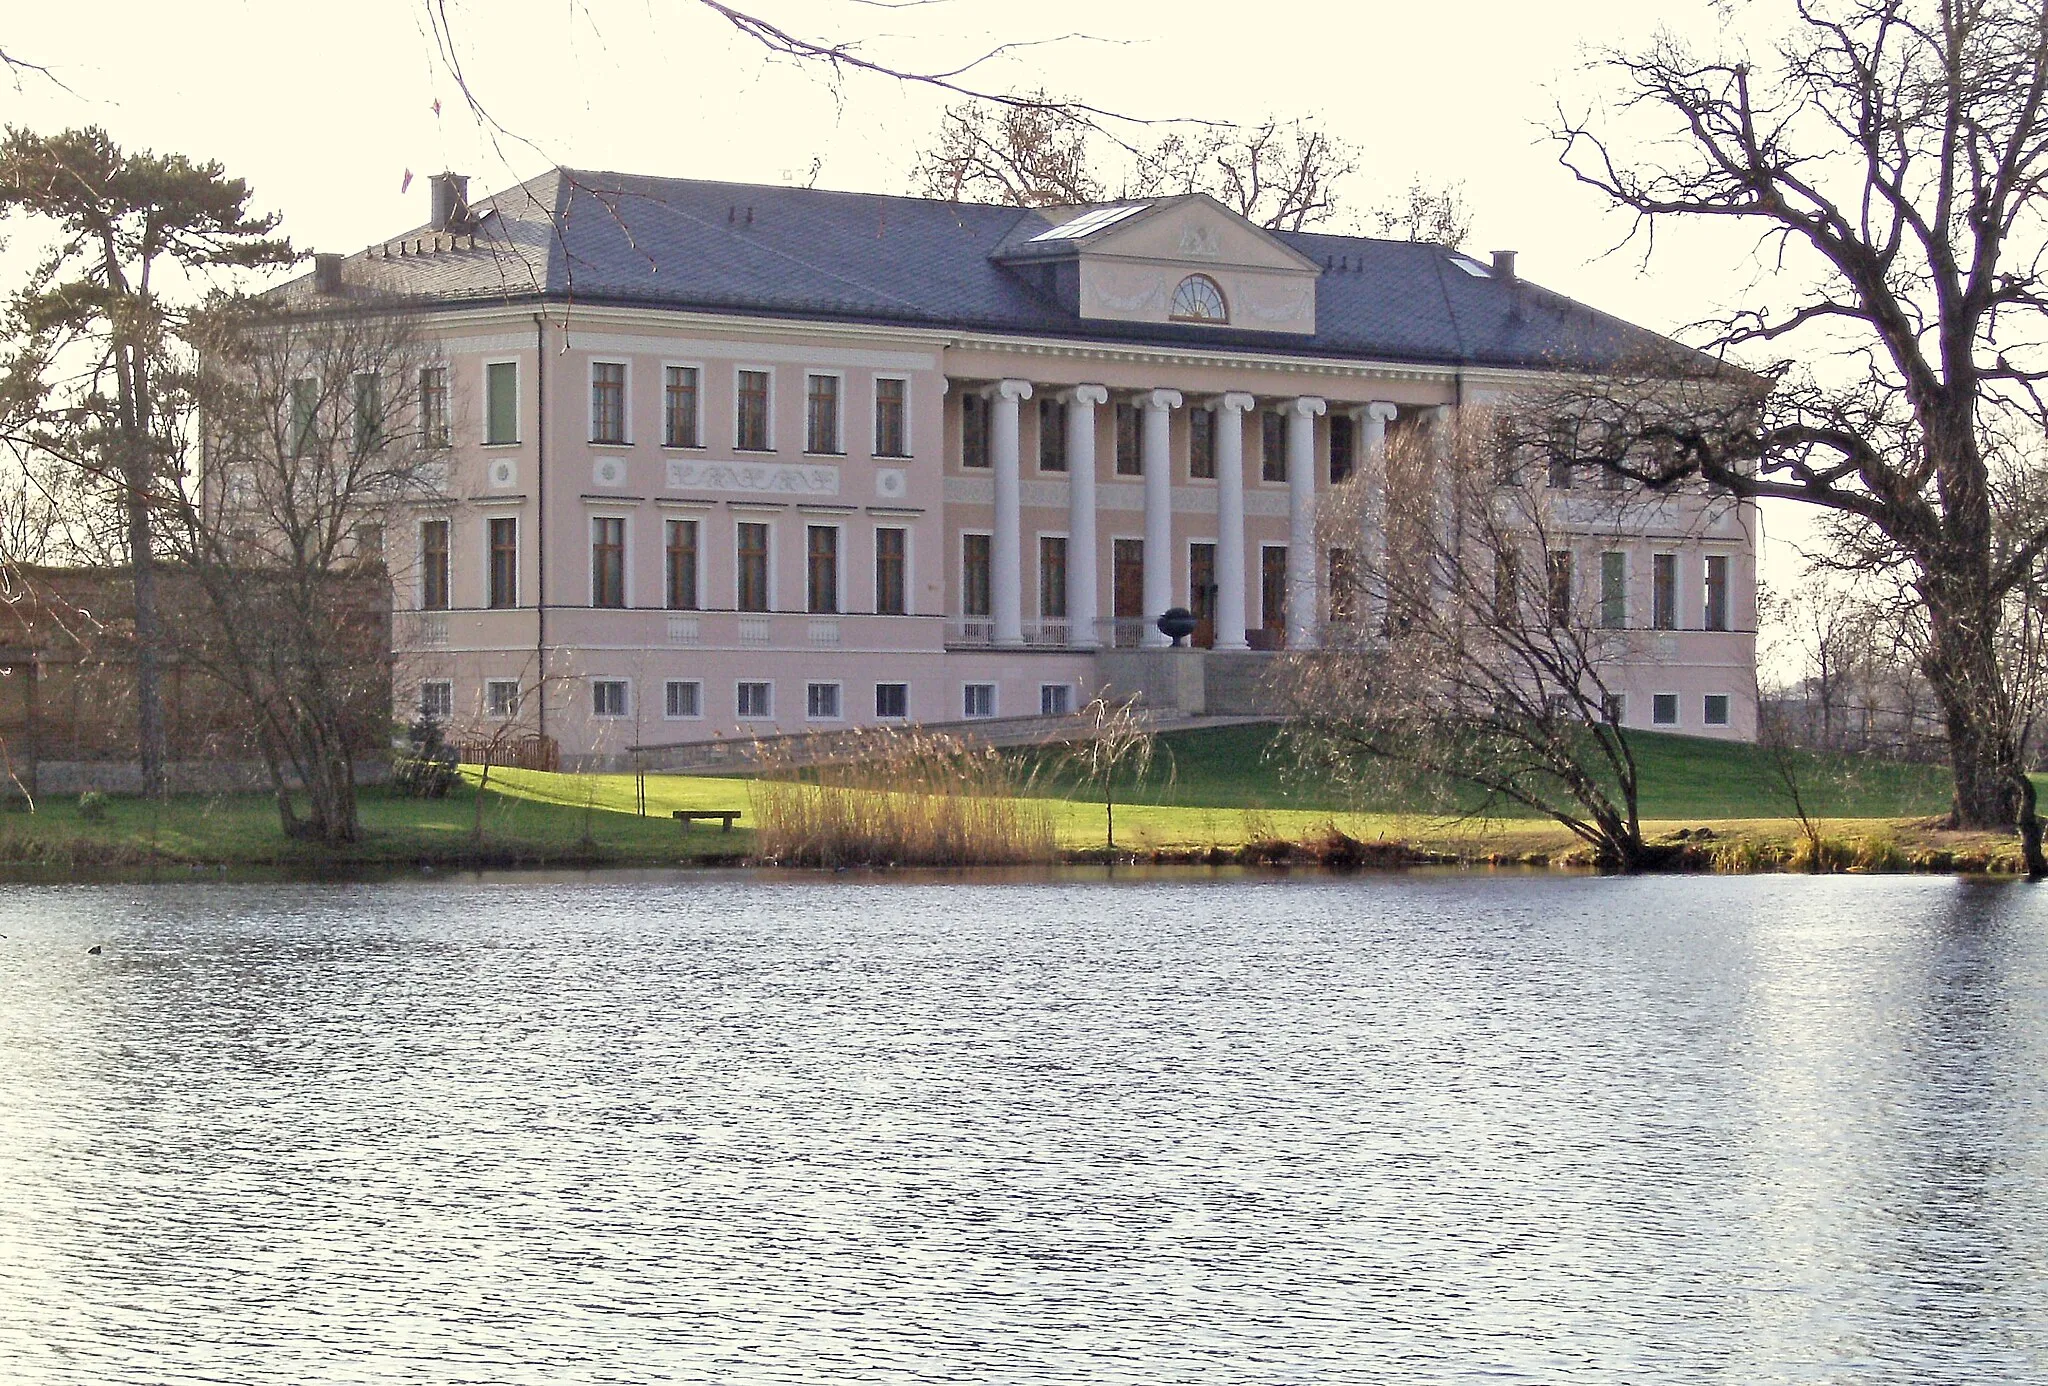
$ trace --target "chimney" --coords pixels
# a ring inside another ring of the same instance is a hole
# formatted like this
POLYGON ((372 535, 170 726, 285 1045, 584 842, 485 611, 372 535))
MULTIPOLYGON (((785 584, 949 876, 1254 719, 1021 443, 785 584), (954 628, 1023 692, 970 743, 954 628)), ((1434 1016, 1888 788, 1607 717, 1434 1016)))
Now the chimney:
POLYGON ((1498 279, 1507 282, 1513 282, 1516 278, 1516 252, 1512 250, 1494 250, 1492 254, 1493 275, 1498 279))
POLYGON ((451 172, 443 172, 430 176, 431 200, 431 230, 448 231, 461 229, 468 222, 467 177, 451 172))
POLYGON ((342 289, 342 269, 344 257, 337 253, 316 253, 314 257, 314 278, 315 288, 318 293, 329 295, 339 294, 342 289))

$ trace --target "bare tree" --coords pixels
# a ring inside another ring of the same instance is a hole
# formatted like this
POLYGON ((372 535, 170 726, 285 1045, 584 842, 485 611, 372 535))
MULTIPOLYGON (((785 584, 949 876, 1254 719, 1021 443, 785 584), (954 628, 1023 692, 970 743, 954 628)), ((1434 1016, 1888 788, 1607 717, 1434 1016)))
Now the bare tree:
POLYGON ((1375 210, 1374 217, 1382 237, 1437 244, 1452 249, 1461 247, 1472 231, 1474 216, 1464 198, 1463 183, 1448 183, 1432 189, 1418 178, 1411 182, 1404 199, 1375 210))
POLYGON ((1358 171, 1358 151, 1307 120, 1269 118, 1252 127, 1212 126, 1172 132, 1155 142, 1134 147, 1123 195, 1142 198, 1204 191, 1252 222, 1270 229, 1298 231, 1333 221, 1340 212, 1343 182, 1358 171))
POLYGON ((921 156, 911 173, 912 188, 922 195, 944 200, 992 202, 1020 206, 1070 205, 1102 200, 1104 189, 1090 171, 1092 124, 1040 90, 1041 105, 1012 106, 965 103, 946 108, 933 146, 921 156))
POLYGON ((1099 787, 1104 797, 1106 820, 1105 848, 1114 852, 1114 808, 1116 787, 1120 774, 1140 781, 1149 773, 1157 750, 1156 736, 1136 697, 1116 701, 1105 695, 1096 697, 1079 713, 1087 731, 1065 758, 1086 783, 1099 787))
POLYGON ((2004 635, 2048 548, 2048 496, 2041 465, 2048 303, 2042 278, 2048 178, 2048 11, 2011 0, 1805 0, 1788 35, 1755 56, 1701 55, 1669 35, 1641 51, 1608 53, 1603 66, 1621 87, 1621 115, 1655 126, 1658 138, 1638 156, 1625 155, 1587 119, 1560 115, 1556 131, 1563 165, 1632 216, 1646 238, 1666 219, 1727 218, 1756 227, 1771 275, 1760 302, 1708 324, 1715 348, 1796 352, 1812 370, 1782 360, 1766 373, 1775 388, 1754 410, 1687 421, 1670 416, 1654 432, 1667 446, 1646 475, 1659 485, 1698 474, 1743 496, 1784 498, 1836 511, 1868 567, 1902 569, 1927 613, 1926 674, 1941 707, 1955 784, 1952 819, 1960 827, 2020 827, 2034 871, 2046 870, 2023 763, 2024 698, 2004 635))
POLYGON ((336 844, 357 840, 355 758, 359 746, 380 744, 389 718, 390 585, 384 569, 383 534, 404 503, 423 488, 440 461, 421 425, 419 384, 422 361, 409 316, 390 303, 317 313, 233 301, 218 303, 195 324, 193 342, 201 353, 186 400, 197 413, 201 459, 163 498, 176 555, 196 577, 214 619, 181 639, 181 652, 240 694, 250 709, 287 835, 336 844), (305 818, 295 806, 295 791, 306 795, 305 818))
POLYGON ((1654 864, 1660 854, 1644 842, 1638 808, 1640 777, 1625 719, 1621 674, 1648 655, 1648 634, 1630 619, 1626 593, 1605 583, 1601 555, 1624 552, 1652 530, 1668 537, 1676 525, 1708 525, 1731 500, 1694 493, 1677 507, 1644 490, 1616 488, 1612 472, 1586 467, 1549 416, 1468 408, 1456 420, 1391 436, 1383 460, 1362 467, 1320 518, 1321 546, 1333 555, 1330 612, 1321 649, 1291 653, 1282 671, 1298 749, 1306 760, 1361 790, 1393 773, 1467 800, 1460 816, 1483 819, 1505 811, 1533 811, 1566 827, 1606 867, 1630 871, 1654 864), (1576 469, 1579 487, 1557 486, 1576 469))

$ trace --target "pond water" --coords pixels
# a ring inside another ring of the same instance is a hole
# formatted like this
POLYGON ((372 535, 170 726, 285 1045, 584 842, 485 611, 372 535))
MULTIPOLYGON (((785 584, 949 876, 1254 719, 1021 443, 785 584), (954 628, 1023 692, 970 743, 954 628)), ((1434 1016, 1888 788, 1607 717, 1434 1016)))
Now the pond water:
POLYGON ((2048 1380, 2048 896, 2021 886, 1934 879, 1416 877, 821 881, 738 876, 489 880, 369 885, 5 888, 0 912, 0 1380, 47 1383, 1237 1382, 1966 1382, 2048 1380))

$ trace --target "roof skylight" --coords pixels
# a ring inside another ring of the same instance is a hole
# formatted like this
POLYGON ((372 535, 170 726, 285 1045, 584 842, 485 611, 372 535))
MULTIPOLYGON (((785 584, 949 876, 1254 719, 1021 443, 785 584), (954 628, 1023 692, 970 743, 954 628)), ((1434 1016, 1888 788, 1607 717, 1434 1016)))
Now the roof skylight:
POLYGON ((1481 263, 1460 254, 1453 254, 1451 258, 1456 265, 1470 276, 1482 278, 1493 278, 1493 272, 1491 268, 1481 263))
POLYGON ((1033 242, 1081 239, 1145 209, 1150 203, 1141 203, 1095 208, 1029 239, 1033 242))

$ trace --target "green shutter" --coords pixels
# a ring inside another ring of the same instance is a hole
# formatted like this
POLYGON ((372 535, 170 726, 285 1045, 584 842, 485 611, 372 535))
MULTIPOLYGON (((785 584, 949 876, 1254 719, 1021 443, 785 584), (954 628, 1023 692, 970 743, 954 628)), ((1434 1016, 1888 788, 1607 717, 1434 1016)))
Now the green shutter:
POLYGON ((1626 625, 1626 555, 1621 552, 1604 552, 1602 556, 1601 581, 1601 625, 1610 628, 1620 628, 1626 625))
POLYGON ((519 442, 518 415, 518 369, 515 362, 491 363, 486 368, 487 422, 486 443, 506 444, 519 442))

